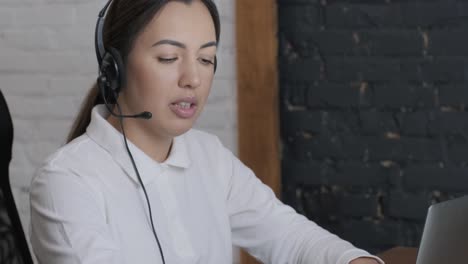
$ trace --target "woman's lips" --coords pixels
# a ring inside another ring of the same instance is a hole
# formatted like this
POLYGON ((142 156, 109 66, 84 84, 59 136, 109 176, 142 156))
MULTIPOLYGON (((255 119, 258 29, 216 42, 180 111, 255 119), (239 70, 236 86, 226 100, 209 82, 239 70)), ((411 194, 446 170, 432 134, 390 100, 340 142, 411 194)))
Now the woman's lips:
POLYGON ((197 102, 196 98, 184 98, 176 101, 170 104, 170 109, 180 118, 187 119, 191 118, 195 115, 197 108, 197 102))

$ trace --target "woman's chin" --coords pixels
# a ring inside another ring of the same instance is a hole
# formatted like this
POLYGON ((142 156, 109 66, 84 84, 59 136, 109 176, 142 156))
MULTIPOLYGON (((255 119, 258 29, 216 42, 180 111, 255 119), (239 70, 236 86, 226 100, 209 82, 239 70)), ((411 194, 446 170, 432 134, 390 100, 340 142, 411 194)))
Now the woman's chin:
POLYGON ((170 132, 174 137, 179 136, 187 132, 193 127, 194 122, 195 121, 186 119, 187 120, 178 120, 172 124, 172 125, 169 130, 170 130, 170 132))

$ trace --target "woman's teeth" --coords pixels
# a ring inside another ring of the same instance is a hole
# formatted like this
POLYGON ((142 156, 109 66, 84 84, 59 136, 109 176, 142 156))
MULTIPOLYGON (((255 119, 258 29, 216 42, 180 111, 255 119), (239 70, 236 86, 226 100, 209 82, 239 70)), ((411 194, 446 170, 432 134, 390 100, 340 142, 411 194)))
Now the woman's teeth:
POLYGON ((178 106, 184 109, 189 109, 191 105, 191 103, 185 102, 181 102, 177 104, 178 106))

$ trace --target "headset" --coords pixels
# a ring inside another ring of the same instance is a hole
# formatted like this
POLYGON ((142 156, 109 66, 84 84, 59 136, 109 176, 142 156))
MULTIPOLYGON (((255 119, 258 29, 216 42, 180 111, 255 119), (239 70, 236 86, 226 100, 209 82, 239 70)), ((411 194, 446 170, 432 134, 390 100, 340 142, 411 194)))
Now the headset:
POLYGON ((121 108, 117 101, 118 95, 122 86, 125 85, 126 80, 125 75, 125 67, 121 56, 118 50, 112 47, 106 48, 103 41, 103 29, 105 20, 105 16, 108 8, 114 0, 109 0, 99 13, 95 31, 95 46, 96 54, 99 66, 99 72, 97 80, 97 84, 101 94, 104 103, 110 114, 118 118, 124 139, 125 146, 136 174, 145 196, 148 208, 150 221, 153 234, 158 246, 158 247, 163 264, 165 264, 165 260, 161 244, 157 235, 153 220, 151 206, 146 189, 143 183, 132 154, 129 148, 128 143, 123 124, 123 118, 135 118, 150 119, 152 116, 151 112, 145 111, 138 114, 130 115, 123 115, 121 108), (115 114, 110 103, 115 103, 119 113, 115 114), (112 102, 107 101, 111 98, 112 102))
POLYGON ((114 0, 109 0, 99 13, 95 31, 95 46, 96 54, 99 66, 99 74, 97 80, 97 84, 100 90, 101 95, 107 108, 112 115, 116 117, 150 119, 152 116, 152 112, 144 111, 138 114, 129 115, 115 114, 110 105, 117 102, 117 98, 122 86, 126 85, 126 77, 125 68, 121 54, 117 49, 110 47, 108 49, 104 46, 103 33, 103 29, 105 21, 105 16, 108 8, 113 1, 114 0), (108 102, 110 98, 112 101, 108 102))

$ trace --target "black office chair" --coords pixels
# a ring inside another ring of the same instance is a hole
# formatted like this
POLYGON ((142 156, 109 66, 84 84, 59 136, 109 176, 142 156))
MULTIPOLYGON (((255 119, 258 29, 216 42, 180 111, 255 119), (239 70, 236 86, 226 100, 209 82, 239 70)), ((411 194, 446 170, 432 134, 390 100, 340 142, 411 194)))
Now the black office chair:
POLYGON ((32 258, 28 246, 26 239, 15 203, 11 188, 9 176, 9 166, 12 154, 13 132, 13 126, 9 110, 3 94, 0 89, 0 264, 33 264, 32 258))

